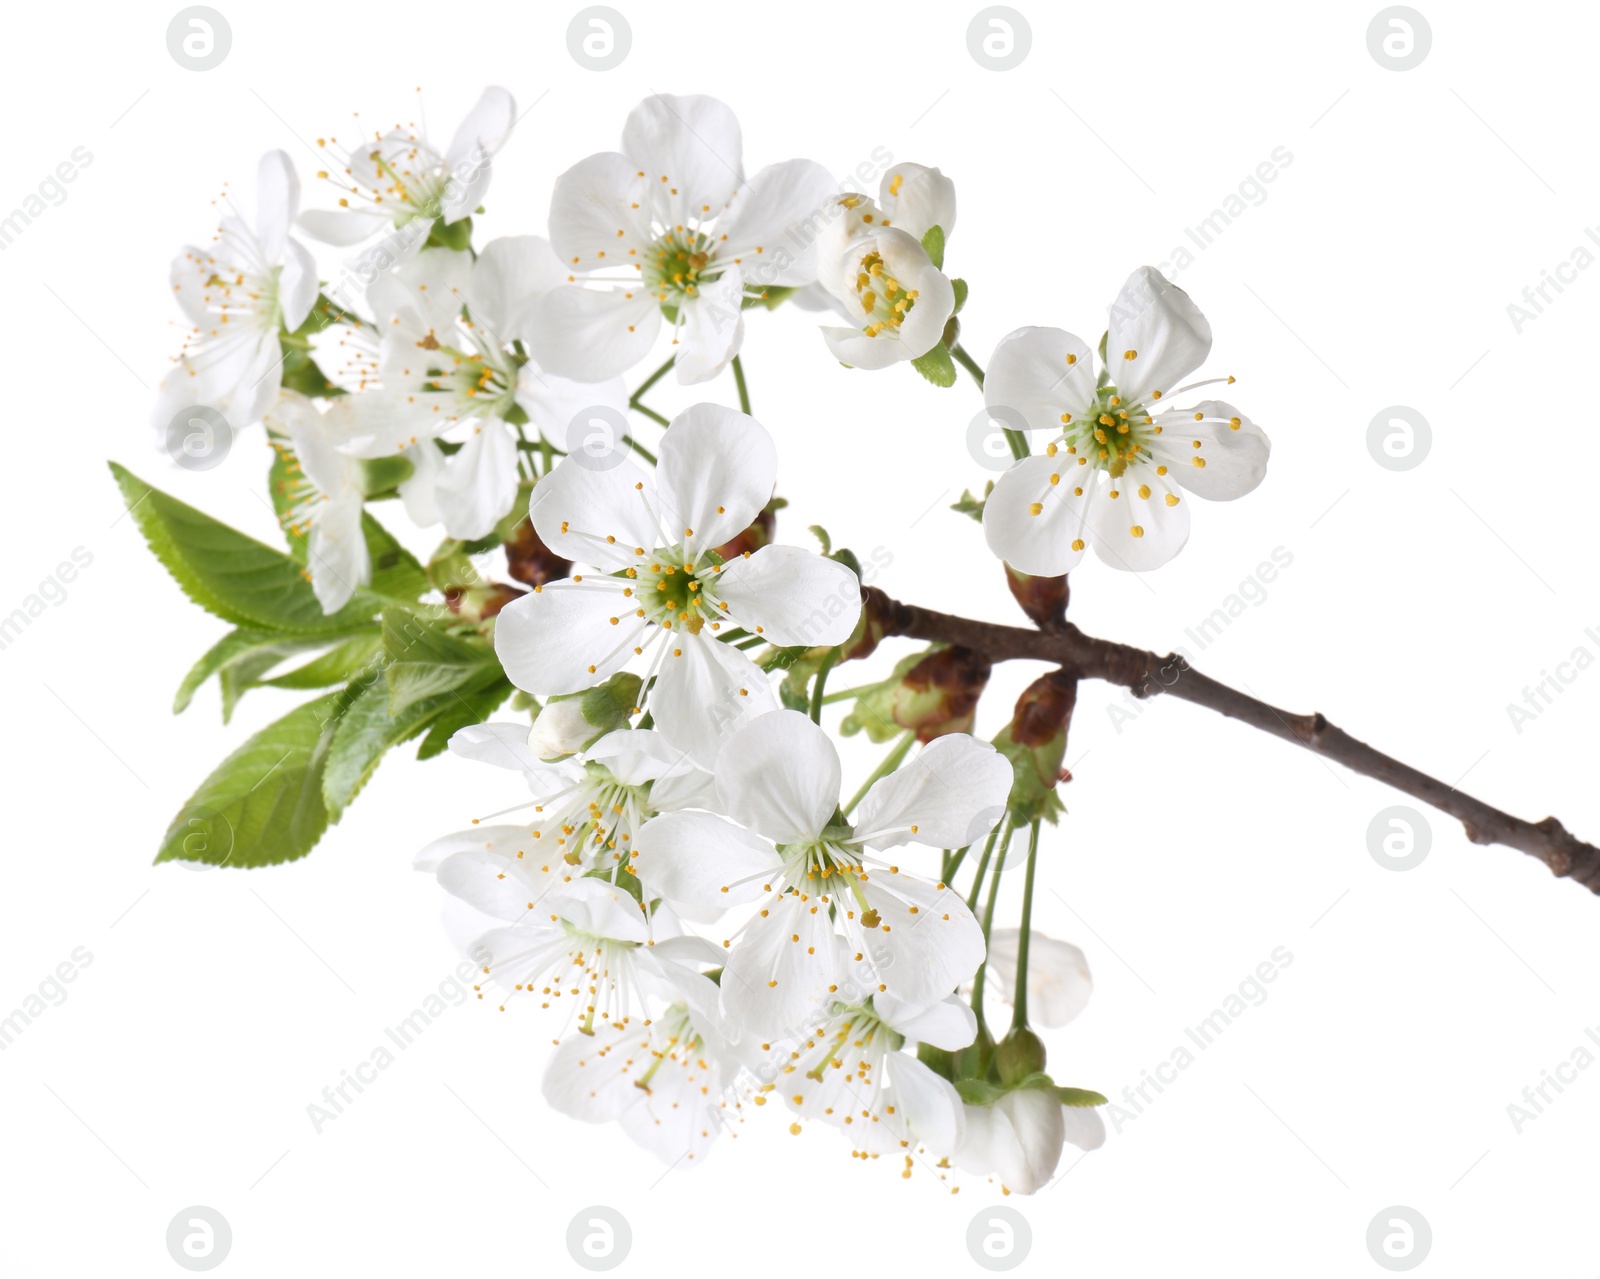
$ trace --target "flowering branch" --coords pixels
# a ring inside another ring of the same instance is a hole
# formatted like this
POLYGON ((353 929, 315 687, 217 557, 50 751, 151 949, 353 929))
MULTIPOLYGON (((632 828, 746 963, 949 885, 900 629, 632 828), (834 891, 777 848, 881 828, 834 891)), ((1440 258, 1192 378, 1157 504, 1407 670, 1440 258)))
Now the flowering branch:
POLYGON ((867 607, 884 620, 885 633, 965 647, 985 654, 990 660, 1033 659, 1057 664, 1079 678, 1096 679, 1127 688, 1140 699, 1165 694, 1200 705, 1338 762, 1356 773, 1379 780, 1460 820, 1473 844, 1502 844, 1538 858, 1556 875, 1569 877, 1600 894, 1600 848, 1575 838, 1554 816, 1534 823, 1510 815, 1356 739, 1317 712, 1296 715, 1205 676, 1177 654, 1163 655, 1092 636, 1067 623, 1055 634, 956 616, 894 600, 875 588, 867 588, 867 607))

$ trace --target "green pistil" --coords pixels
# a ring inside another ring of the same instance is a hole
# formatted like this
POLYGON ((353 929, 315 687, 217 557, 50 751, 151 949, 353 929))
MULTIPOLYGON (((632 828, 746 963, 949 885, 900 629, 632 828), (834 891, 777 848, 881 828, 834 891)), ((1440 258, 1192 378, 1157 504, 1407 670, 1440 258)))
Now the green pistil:
POLYGON ((716 279, 720 272, 712 268, 713 256, 711 238, 699 232, 679 230, 668 233, 655 242, 649 252, 652 260, 644 265, 644 280, 662 302, 667 302, 696 295, 701 284, 716 279))

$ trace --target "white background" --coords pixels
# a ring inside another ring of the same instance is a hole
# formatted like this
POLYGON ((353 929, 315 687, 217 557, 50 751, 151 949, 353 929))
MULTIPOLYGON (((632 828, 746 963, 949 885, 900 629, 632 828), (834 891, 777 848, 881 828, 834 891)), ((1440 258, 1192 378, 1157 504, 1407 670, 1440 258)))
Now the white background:
MULTIPOLYGON (((235 1234, 222 1274, 575 1274, 564 1233, 579 1208, 606 1203, 632 1223, 631 1269, 826 1275, 880 1263, 964 1273, 966 1224, 999 1190, 848 1159, 846 1142, 766 1114, 692 1173, 664 1171, 620 1134, 554 1116, 536 1092, 548 1027, 476 1002, 450 1011, 319 1136, 305 1110, 451 971, 435 885, 409 868, 418 845, 516 797, 501 778, 450 758, 419 766, 402 749, 307 861, 251 873, 149 865, 165 824, 210 767, 295 695, 256 691, 224 730, 211 687, 181 719, 168 713, 181 674, 225 628, 183 599, 124 517, 105 458, 274 543, 258 433, 209 474, 178 471, 146 428, 151 394, 182 334, 165 276, 174 249, 209 233, 222 181, 250 200, 259 153, 280 146, 301 166, 308 204, 327 205, 307 139, 417 119, 416 86, 438 143, 488 82, 507 86, 527 113, 497 164, 482 234, 543 232, 552 179, 587 153, 614 147, 627 110, 648 92, 712 92, 740 114, 747 168, 803 154, 843 175, 879 147, 951 174, 961 196, 946 267, 971 282, 966 341, 981 360, 1013 326, 1052 323, 1098 338, 1106 305, 1132 266, 1158 262, 1279 146, 1293 162, 1178 280, 1212 320, 1215 369, 1276 446, 1266 484, 1244 502, 1197 506, 1189 549, 1141 579, 1088 562, 1073 578, 1072 617, 1088 631, 1193 654, 1201 668, 1295 710, 1320 709, 1358 735, 1517 814, 1600 838, 1593 738, 1600 668, 1517 733, 1505 707, 1600 628, 1593 564, 1592 360, 1600 270, 1588 270, 1518 335, 1505 308, 1571 253, 1600 214, 1593 136, 1593 54, 1600 18, 1568 6, 1428 3, 1433 51, 1414 71, 1382 69, 1365 45, 1377 3, 1049 5, 1022 0, 1034 47, 1015 71, 983 70, 966 49, 974 4, 691 5, 619 0, 635 44, 619 69, 595 74, 567 54, 568 8, 517 3, 344 5, 218 1, 234 32, 230 57, 204 74, 176 66, 164 38, 176 4, 12 9, 1 85, 10 124, 0 208, 12 208, 79 145, 93 163, 0 257, 9 404, 2 614, 81 545, 94 562, 0 659, 9 824, 0 923, 0 1012, 17 1005, 80 945, 94 961, 0 1057, 4 1270, 15 1275, 180 1274, 163 1246, 168 1220, 192 1203, 221 1210, 235 1234), (1432 423, 1433 451, 1414 471, 1382 470, 1366 450, 1368 421, 1398 402, 1432 423), (1184 636, 1280 546, 1294 558, 1265 596, 1203 651, 1184 636)), ((1163 1095, 1021 1209, 1035 1237, 1023 1274, 1380 1275, 1363 1242, 1373 1214, 1396 1203, 1424 1213, 1435 1238, 1422 1274, 1594 1276, 1600 1265, 1591 1223, 1600 1069, 1589 1069, 1518 1135, 1506 1110, 1600 1023, 1600 902, 1515 851, 1475 847, 1436 813, 1427 861, 1397 874, 1368 856, 1367 824, 1401 796, 1194 707, 1155 702, 1119 726, 1113 689, 1086 685, 1072 734, 1068 821, 1048 836, 1037 925, 1085 947, 1097 981, 1089 1011, 1049 1041, 1056 1078, 1119 1097, 1280 945, 1294 963, 1163 1095)), ((1018 618, 976 526, 943 508, 986 475, 963 444, 975 389, 934 390, 905 367, 869 375, 830 361, 809 316, 752 314, 745 350, 757 415, 779 438, 788 540, 821 521, 844 543, 893 555, 880 584, 903 598, 1010 622, 1018 618)), ((1033 667, 998 672, 978 728, 992 734, 1033 667)), ((734 400, 730 378, 696 395, 734 400)), ((658 407, 692 402, 668 385, 658 407)))

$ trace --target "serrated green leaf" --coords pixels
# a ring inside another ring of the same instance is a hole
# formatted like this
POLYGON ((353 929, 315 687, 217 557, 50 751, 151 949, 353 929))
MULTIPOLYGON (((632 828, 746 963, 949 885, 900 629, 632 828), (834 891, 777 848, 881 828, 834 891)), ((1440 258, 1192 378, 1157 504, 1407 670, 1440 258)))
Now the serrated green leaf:
POLYGON ((982 522, 985 504, 994 487, 993 480, 986 482, 983 496, 979 497, 964 489, 960 499, 949 508, 953 511, 966 515, 978 522, 982 522))
POLYGON ((311 690, 327 688, 350 681, 363 669, 373 665, 384 651, 380 626, 373 624, 307 662, 283 674, 259 681, 261 685, 293 690, 311 690))
MULTIPOLYGON (((320 637, 288 637, 279 632, 237 629, 227 634, 202 655, 185 676, 175 696, 172 712, 179 714, 188 708, 196 691, 213 675, 219 675, 237 666, 250 666, 252 675, 261 674, 296 653, 315 648, 324 642, 320 637)), ((232 709, 225 688, 223 713, 225 723, 230 718, 232 709)))
POLYGON ((922 245, 936 269, 942 270, 944 257, 945 239, 942 228, 936 225, 929 228, 922 239, 922 245))
POLYGON ((442 218, 434 220, 425 247, 443 247, 457 251, 465 251, 470 247, 473 226, 470 216, 447 225, 442 218))
POLYGON ((500 666, 489 644, 474 632, 469 639, 449 633, 441 620, 406 610, 389 609, 383 615, 384 648, 388 662, 386 678, 390 713, 399 715, 411 704, 446 693, 484 688, 502 673, 500 666))
POLYGON ((350 603, 334 614, 324 615, 302 567, 295 561, 149 485, 113 461, 110 465, 130 512, 158 559, 193 602, 240 628, 332 636, 370 618, 383 606, 382 592, 397 582, 421 578, 421 568, 379 527, 383 569, 375 559, 373 586, 357 591, 350 603))
POLYGON ((969 291, 967 282, 963 279, 958 277, 951 280, 954 296, 954 305, 952 314, 959 314, 967 300, 969 291))
POLYGON ((1108 1098, 1096 1091, 1063 1086, 1058 1086, 1055 1090, 1063 1105, 1074 1107, 1094 1107, 1108 1104, 1108 1098))
POLYGON ((164 836, 156 861, 184 860, 247 868, 281 863, 305 856, 330 824, 321 785, 336 698, 326 697, 304 704, 254 735, 219 765, 189 799, 164 836))
POLYGON ((915 358, 911 361, 913 368, 930 383, 940 387, 949 387, 954 385, 957 379, 956 366, 946 346, 941 342, 922 355, 915 358))
POLYGON ((422 732, 443 709, 449 694, 411 703, 396 713, 391 711, 383 679, 375 679, 365 683, 352 683, 340 696, 340 709, 322 777, 322 797, 332 820, 337 821, 390 748, 422 732))
POLYGON ((447 748, 450 737, 461 728, 486 721, 515 690, 509 680, 502 677, 485 688, 465 691, 456 695, 453 702, 446 702, 439 714, 430 725, 426 736, 418 747, 417 759, 425 760, 440 754, 447 748))

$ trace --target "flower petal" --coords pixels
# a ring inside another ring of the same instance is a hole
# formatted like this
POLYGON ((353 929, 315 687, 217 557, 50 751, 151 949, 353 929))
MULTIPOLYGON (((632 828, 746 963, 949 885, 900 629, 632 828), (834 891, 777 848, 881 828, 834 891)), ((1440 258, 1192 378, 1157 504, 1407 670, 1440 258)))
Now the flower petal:
POLYGON ((730 1021, 758 1035, 775 1036, 790 1033, 805 1033, 836 981, 838 952, 826 910, 813 910, 816 904, 790 892, 771 902, 764 913, 751 920, 730 951, 721 982, 723 1011, 730 1021))
POLYGON ((1173 477, 1182 487, 1208 500, 1233 500, 1254 490, 1265 477, 1271 446, 1263 430, 1228 402, 1207 399, 1187 410, 1163 415, 1158 420, 1165 428, 1158 447, 1151 449, 1157 460, 1168 464, 1173 477))
POLYGON ((677 812, 652 817, 637 833, 632 868, 646 887, 675 907, 699 908, 723 908, 757 899, 763 895, 762 881, 754 876, 778 872, 782 861, 770 844, 734 823, 707 813, 677 812))
POLYGON ((862 800, 855 817, 856 839, 879 851, 912 842, 938 848, 963 848, 983 839, 1002 815, 1015 777, 1010 762, 990 744, 964 733, 951 733, 936 738, 898 770, 875 783, 862 800))
POLYGON ((1142 266, 1132 273, 1109 310, 1110 318, 1106 351, 1109 375, 1125 401, 1132 402, 1145 399, 1154 391, 1168 393, 1205 361, 1213 342, 1209 323, 1185 291, 1174 285, 1152 267, 1142 266))
POLYGON ((678 336, 679 346, 675 361, 678 382, 687 385, 706 381, 720 374, 741 348, 745 330, 742 308, 744 293, 743 275, 738 267, 730 267, 715 280, 701 286, 694 295, 683 302, 680 309, 683 324, 678 336))
POLYGON ((777 286, 798 287, 817 279, 816 238, 838 188, 835 179, 818 163, 805 159, 794 159, 764 167, 734 195, 718 225, 729 239, 718 251, 718 261, 740 257, 746 280, 757 287, 777 286))
POLYGON ((842 764, 828 735, 806 715, 792 710, 780 710, 758 717, 730 735, 716 762, 718 792, 724 808, 735 820, 779 844, 811 839, 823 832, 839 804, 842 764))
POLYGON ((864 942, 879 980, 889 993, 904 1004, 925 1005, 944 999, 962 983, 970 980, 984 960, 985 944, 981 927, 957 892, 902 871, 874 867, 863 879, 863 893, 879 921, 875 928, 865 930, 864 942))
POLYGON ((972 1008, 958 995, 953 995, 930 1005, 906 1005, 885 992, 874 996, 874 1005, 878 1013, 891 1028, 907 1038, 952 1052, 965 1048, 974 1042, 977 1034, 977 1020, 972 1008))
POLYGON ((648 475, 626 458, 606 456, 597 459, 569 455, 535 485, 529 506, 533 527, 545 545, 561 557, 614 572, 638 562, 637 550, 647 554, 657 547, 660 537, 655 509, 655 495, 648 475))
POLYGON ((273 150, 264 154, 258 164, 257 179, 257 211, 255 231, 260 254, 265 265, 274 265, 279 261, 298 210, 300 187, 298 178, 289 156, 283 150, 273 150))
POLYGON ((939 170, 913 163, 900 163, 885 171, 881 179, 879 206, 887 220, 920 241, 933 226, 939 226, 947 242, 953 231, 956 221, 956 195, 954 183, 939 170))
POLYGON ((663 521, 671 536, 682 535, 684 548, 692 562, 703 549, 726 543, 750 525, 771 497, 776 482, 777 454, 771 435, 752 417, 719 405, 701 402, 677 415, 662 439, 655 478, 663 521))
POLYGON ((550 240, 559 264, 567 272, 582 273, 611 266, 624 268, 639 261, 653 241, 647 203, 645 179, 639 174, 639 166, 622 154, 610 152, 592 155, 572 166, 557 179, 551 198, 550 240))
POLYGON ((509 428, 502 421, 493 418, 472 424, 472 431, 461 449, 447 460, 435 484, 435 505, 449 537, 470 541, 486 537, 515 504, 519 485, 516 445, 509 428))
POLYGON ((530 726, 523 722, 491 721, 485 723, 465 726, 454 733, 448 743, 451 753, 467 759, 517 771, 542 771, 546 764, 530 747, 530 726))
POLYGON ((604 681, 634 658, 631 624, 621 593, 593 584, 561 581, 523 595, 504 607, 496 617, 495 650, 507 675, 517 687, 539 696, 582 691, 604 681), (622 619, 615 627, 610 622, 620 612, 622 619))
POLYGON ((984 384, 984 404, 998 419, 1014 427, 1011 415, 1020 415, 1029 429, 1059 435, 1064 427, 1063 414, 1081 417, 1093 406, 1096 395, 1096 376, 1092 349, 1079 337, 1062 329, 1032 326, 1015 330, 1001 339, 990 360, 984 384))
POLYGON ((637 289, 611 288, 587 288, 572 284, 556 288, 539 299, 534 309, 532 352, 542 369, 580 382, 602 382, 625 373, 647 355, 659 331, 662 317, 653 295, 637 289))
POLYGON ((860 619, 862 593, 860 581, 850 567, 806 549, 781 545, 767 545, 744 557, 732 560, 714 582, 716 595, 730 605, 729 620, 764 636, 770 643, 786 646, 838 645, 850 637, 860 619))
POLYGON ((504 145, 509 136, 517 117, 514 96, 502 87, 487 86, 479 99, 458 127, 445 157, 445 164, 453 170, 479 152, 492 155, 504 145))
POLYGON ((1111 567, 1134 572, 1152 571, 1170 561, 1185 546, 1190 530, 1189 503, 1180 496, 1171 471, 1164 477, 1154 465, 1144 464, 1130 467, 1120 479, 1109 481, 1089 512, 1090 539, 1099 558, 1111 567))
POLYGON ((645 181, 660 208, 672 212, 672 224, 711 216, 722 209, 742 183, 742 138, 736 117, 724 103, 705 95, 651 95, 634 108, 627 119, 622 138, 622 150, 645 174, 645 181))
MULTIPOLYGON (((1077 946, 1048 936, 1035 929, 1031 929, 1028 973, 1028 1010, 1030 1021, 1043 1028, 1060 1028, 1076 1018, 1088 1004, 1093 989, 1092 980, 1085 955, 1077 946)), ((988 951, 987 971, 1009 1003, 1015 986, 1020 931, 1012 928, 998 928, 991 932, 988 951)))
POLYGON ((991 551, 1021 573, 1052 576, 1067 573, 1080 562, 1086 544, 1084 530, 1099 478, 1086 472, 1091 468, 1072 465, 1072 458, 1059 454, 1055 457, 1035 456, 1023 460, 999 477, 984 506, 983 524, 985 539, 991 551))
POLYGON ((657 728, 670 744, 684 751, 694 763, 705 770, 713 769, 726 736, 754 718, 777 707, 767 676, 743 653, 704 634, 699 636, 673 631, 662 641, 669 647, 661 662, 656 684, 649 697, 657 728))
POLYGON ((514 340, 531 341, 534 334, 534 305, 541 296, 566 282, 567 274, 547 240, 537 235, 500 237, 489 242, 478 255, 466 287, 466 301, 475 324, 484 328, 501 346, 509 346, 514 340))

